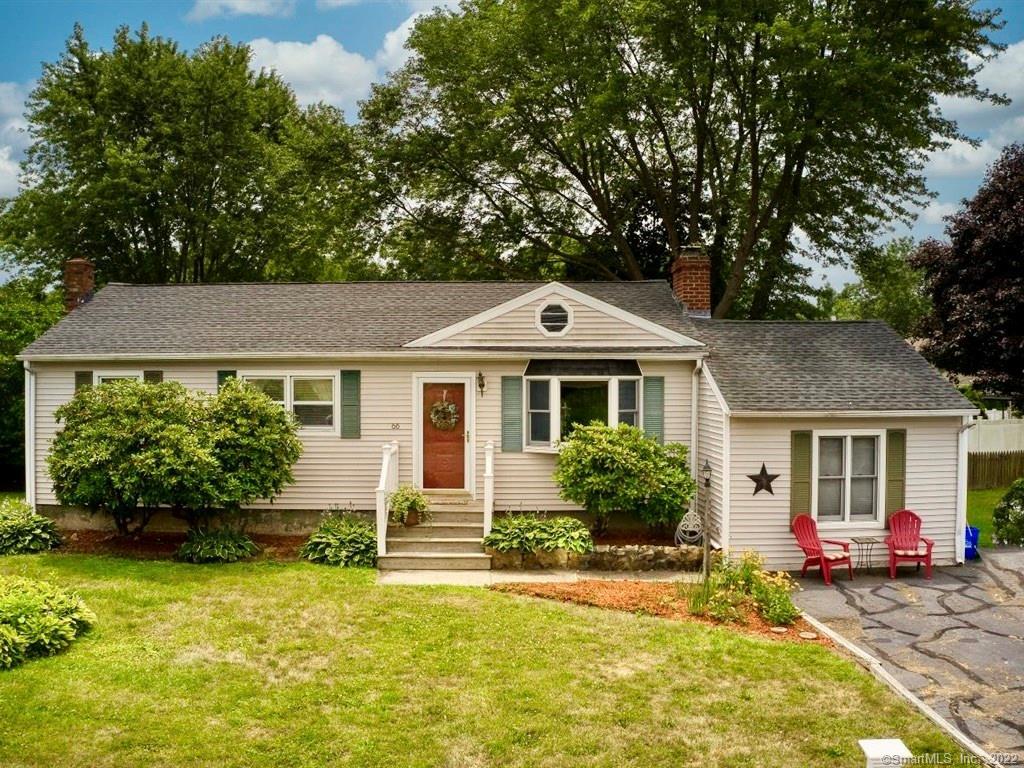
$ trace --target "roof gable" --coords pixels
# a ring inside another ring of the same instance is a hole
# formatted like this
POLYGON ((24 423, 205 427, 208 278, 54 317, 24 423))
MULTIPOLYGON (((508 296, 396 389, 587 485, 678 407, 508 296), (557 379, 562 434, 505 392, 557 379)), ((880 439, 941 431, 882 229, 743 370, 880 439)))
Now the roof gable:
POLYGON ((408 348, 525 347, 624 347, 651 348, 704 346, 699 341, 581 291, 557 282, 552 282, 405 344, 408 348), (568 310, 571 321, 565 333, 547 334, 539 326, 539 315, 544 306, 559 304, 568 310))

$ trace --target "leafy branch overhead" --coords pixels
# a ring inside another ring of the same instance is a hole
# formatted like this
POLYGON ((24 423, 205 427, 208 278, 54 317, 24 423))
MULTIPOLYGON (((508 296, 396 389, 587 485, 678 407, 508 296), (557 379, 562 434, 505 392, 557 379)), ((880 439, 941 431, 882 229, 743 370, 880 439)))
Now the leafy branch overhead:
POLYGON ((664 276, 670 256, 691 241, 703 242, 713 260, 715 316, 729 315, 741 304, 748 315, 761 318, 769 311, 783 276, 791 276, 798 231, 818 258, 863 250, 887 220, 908 218, 911 205, 926 197, 921 165, 926 152, 962 135, 935 107, 938 95, 1002 101, 977 86, 973 75, 995 50, 986 35, 994 26, 995 12, 974 10, 967 2, 900 4, 888 2, 822 3, 568 0, 561 2, 472 0, 455 12, 438 12, 418 22, 410 40, 414 58, 363 106, 360 129, 375 176, 380 251, 396 271, 412 275, 438 274, 442 258, 456 270, 522 276, 543 269, 589 278, 632 279, 664 276))

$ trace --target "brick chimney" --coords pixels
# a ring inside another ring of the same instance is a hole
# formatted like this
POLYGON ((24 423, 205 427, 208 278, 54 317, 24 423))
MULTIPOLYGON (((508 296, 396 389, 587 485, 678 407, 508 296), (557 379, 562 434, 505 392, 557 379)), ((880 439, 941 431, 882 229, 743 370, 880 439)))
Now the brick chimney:
POLYGON ((684 304, 690 314, 708 317, 711 312, 711 271, 710 260, 699 243, 682 247, 679 255, 671 265, 670 269, 672 290, 678 300, 684 304))
POLYGON ((92 297, 95 285, 94 278, 94 265, 89 260, 82 258, 76 258, 65 261, 64 272, 64 300, 66 313, 70 312, 80 305, 89 301, 92 297))

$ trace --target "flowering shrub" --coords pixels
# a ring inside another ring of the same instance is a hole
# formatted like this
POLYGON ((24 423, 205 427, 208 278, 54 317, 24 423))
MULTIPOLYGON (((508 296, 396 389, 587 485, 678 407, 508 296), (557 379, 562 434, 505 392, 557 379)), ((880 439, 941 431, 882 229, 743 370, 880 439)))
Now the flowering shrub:
POLYGON ((744 623, 748 610, 755 610, 766 622, 776 625, 791 625, 801 614, 792 601, 791 593, 797 587, 790 576, 784 572, 771 573, 763 570, 763 559, 755 552, 745 552, 738 561, 725 557, 718 557, 708 578, 701 584, 690 588, 687 595, 689 611, 695 615, 707 616, 723 623, 744 623))

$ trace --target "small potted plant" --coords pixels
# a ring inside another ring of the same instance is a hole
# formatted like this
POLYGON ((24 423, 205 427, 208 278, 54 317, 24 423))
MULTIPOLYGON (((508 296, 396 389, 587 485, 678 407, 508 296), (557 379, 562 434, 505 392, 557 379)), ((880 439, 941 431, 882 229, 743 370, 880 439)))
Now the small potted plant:
POLYGON ((390 495, 389 500, 391 519, 395 522, 410 527, 430 519, 429 500, 423 492, 409 485, 400 487, 390 495))

